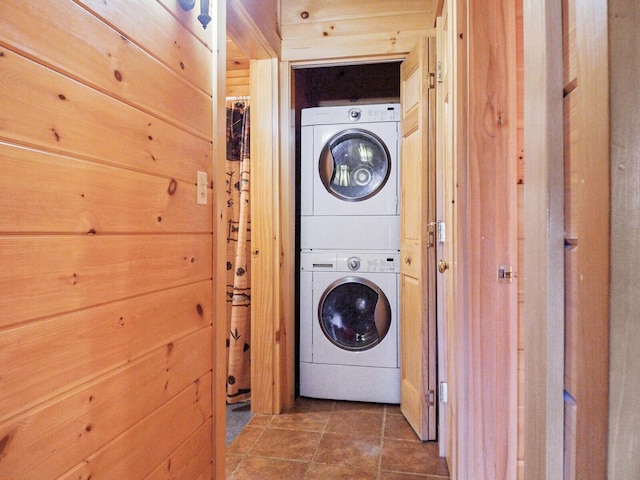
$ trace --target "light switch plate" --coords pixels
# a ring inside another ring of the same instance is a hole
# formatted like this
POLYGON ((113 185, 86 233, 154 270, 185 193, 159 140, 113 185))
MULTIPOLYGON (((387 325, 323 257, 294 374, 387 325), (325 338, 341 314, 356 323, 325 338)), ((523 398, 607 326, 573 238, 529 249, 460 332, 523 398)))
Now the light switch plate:
POLYGON ((197 204, 203 205, 207 205, 207 199, 208 195, 207 188, 207 172, 197 171, 197 204))

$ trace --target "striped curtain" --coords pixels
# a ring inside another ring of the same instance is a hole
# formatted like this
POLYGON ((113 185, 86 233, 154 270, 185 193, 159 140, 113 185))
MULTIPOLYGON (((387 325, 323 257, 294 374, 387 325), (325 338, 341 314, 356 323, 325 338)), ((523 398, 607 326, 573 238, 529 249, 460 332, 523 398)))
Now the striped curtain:
POLYGON ((236 100, 227 102, 227 152, 226 175, 228 218, 227 245, 227 347, 228 351, 227 378, 227 403, 236 403, 249 400, 251 391, 250 342, 250 312, 251 308, 250 253, 250 144, 249 139, 250 125, 248 100, 240 101, 236 100))

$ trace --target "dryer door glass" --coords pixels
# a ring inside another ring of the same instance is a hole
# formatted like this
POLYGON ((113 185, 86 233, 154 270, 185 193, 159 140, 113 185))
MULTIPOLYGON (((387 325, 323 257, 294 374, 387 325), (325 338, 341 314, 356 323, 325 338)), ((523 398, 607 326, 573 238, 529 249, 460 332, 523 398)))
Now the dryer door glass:
POLYGON ((320 325, 325 336, 335 345, 344 350, 357 351, 367 350, 374 347, 387 335, 391 322, 391 311, 389 301, 382 291, 373 282, 357 277, 345 277, 334 282, 329 286, 320 299, 318 310, 320 325))
POLYGON ((322 150, 319 161, 319 173, 322 182, 327 191, 336 197, 345 201, 361 201, 373 196, 383 188, 389 177, 391 168, 389 152, 381 139, 372 133, 359 129, 349 129, 341 132, 330 139, 322 150))

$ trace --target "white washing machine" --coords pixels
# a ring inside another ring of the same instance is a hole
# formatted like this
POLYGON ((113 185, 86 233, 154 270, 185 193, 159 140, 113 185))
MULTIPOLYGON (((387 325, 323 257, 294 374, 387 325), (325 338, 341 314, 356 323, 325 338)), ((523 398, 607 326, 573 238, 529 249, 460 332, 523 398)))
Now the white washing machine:
POLYGON ((384 252, 332 251, 317 252, 303 251, 301 257, 300 302, 300 395, 313 398, 390 403, 400 403, 399 335, 398 320, 399 256, 397 251, 384 252))
POLYGON ((302 110, 301 132, 300 201, 301 248, 374 249, 399 249, 399 215, 398 195, 400 104, 381 104, 326 107, 315 107, 302 110))

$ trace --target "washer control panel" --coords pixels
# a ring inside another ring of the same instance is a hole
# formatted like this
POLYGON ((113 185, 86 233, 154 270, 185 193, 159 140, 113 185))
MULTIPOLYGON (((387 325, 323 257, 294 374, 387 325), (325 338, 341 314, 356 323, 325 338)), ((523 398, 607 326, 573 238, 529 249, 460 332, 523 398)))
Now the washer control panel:
POLYGON ((367 272, 383 272, 394 273, 399 272, 399 254, 396 252, 391 252, 361 253, 359 252, 355 254, 345 253, 339 253, 337 257, 337 271, 367 272))
POLYGON ((400 269, 399 256, 399 251, 369 251, 365 252, 357 251, 323 251, 314 250, 310 251, 302 251, 300 255, 300 262, 301 270, 306 271, 371 272, 392 273, 399 273, 400 269))

